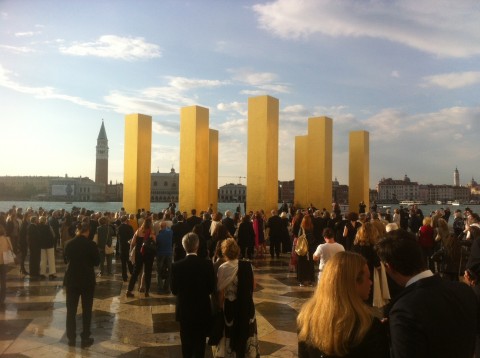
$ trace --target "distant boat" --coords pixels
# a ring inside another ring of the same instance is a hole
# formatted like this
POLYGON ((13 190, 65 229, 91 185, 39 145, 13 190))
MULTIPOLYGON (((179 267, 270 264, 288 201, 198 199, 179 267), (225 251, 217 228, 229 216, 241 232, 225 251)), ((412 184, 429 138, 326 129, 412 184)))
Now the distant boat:
POLYGON ((438 200, 435 202, 437 205, 442 205, 443 204, 442 201, 438 200))
POLYGON ((425 205, 425 202, 423 201, 417 201, 407 200, 403 200, 405 201, 400 201, 399 205, 425 205))
POLYGON ((459 206, 460 205, 460 201, 456 200, 454 201, 453 201, 451 205, 455 206, 459 206))

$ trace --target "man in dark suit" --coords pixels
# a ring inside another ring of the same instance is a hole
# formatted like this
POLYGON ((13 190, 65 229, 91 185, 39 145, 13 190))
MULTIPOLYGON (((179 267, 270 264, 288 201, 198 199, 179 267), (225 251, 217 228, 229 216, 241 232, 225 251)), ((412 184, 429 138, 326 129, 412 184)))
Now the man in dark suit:
POLYGON ((183 216, 180 212, 176 217, 177 222, 172 225, 171 229, 173 233, 173 243, 174 249, 173 258, 175 262, 185 257, 185 251, 182 246, 182 239, 189 231, 188 225, 184 220, 183 216))
POLYGON ((68 346, 75 346, 76 342, 76 317, 78 302, 81 295, 82 307, 82 312, 83 330, 81 334, 81 346, 84 348, 92 345, 94 340, 90 335, 90 331, 94 291, 96 285, 94 266, 98 266, 100 262, 99 252, 96 243, 88 239, 90 232, 90 222, 82 222, 79 226, 78 233, 76 237, 66 243, 64 251, 65 259, 67 266, 64 278, 64 285, 66 288, 66 299, 67 311, 66 326, 68 342, 68 346))
POLYGON ((231 217, 231 213, 232 214, 230 210, 227 210, 225 213, 225 217, 222 221, 222 223, 227 229, 231 236, 234 237, 234 235, 236 230, 234 221, 231 217))
POLYGON ((282 219, 278 216, 278 212, 275 210, 270 211, 272 216, 267 220, 266 228, 268 228, 268 232, 270 243, 270 253, 272 260, 275 254, 278 259, 280 254, 280 249, 282 238, 282 231, 284 224, 282 223, 282 219))
POLYGON ((394 358, 430 357, 471 358, 474 352, 477 327, 477 313, 478 307, 474 293, 468 286, 463 283, 443 280, 425 268, 425 261, 414 235, 401 229, 388 233, 386 238, 377 243, 377 254, 385 265, 387 272, 394 281, 404 288, 391 303, 390 309, 387 315, 390 328, 392 351, 394 358))
POLYGON ((192 209, 191 212, 191 216, 186 219, 186 221, 188 228, 189 232, 191 232, 195 226, 196 225, 201 223, 202 221, 202 219, 200 217, 196 216, 196 209, 192 209))
POLYGON ((122 268, 122 277, 124 282, 128 281, 127 268, 131 276, 133 273, 133 266, 129 259, 130 249, 130 241, 134 235, 134 231, 132 227, 129 223, 127 214, 121 217, 121 223, 118 228, 117 233, 117 240, 119 243, 119 249, 122 268))
POLYGON ((212 316, 211 311, 210 295, 214 293, 214 273, 212 261, 198 257, 196 253, 199 246, 199 239, 197 235, 193 233, 187 233, 182 240, 182 244, 187 254, 185 258, 172 264, 172 278, 171 289, 173 294, 177 296, 176 305, 176 320, 180 322, 180 333, 183 357, 204 357, 206 339, 211 323, 212 316))

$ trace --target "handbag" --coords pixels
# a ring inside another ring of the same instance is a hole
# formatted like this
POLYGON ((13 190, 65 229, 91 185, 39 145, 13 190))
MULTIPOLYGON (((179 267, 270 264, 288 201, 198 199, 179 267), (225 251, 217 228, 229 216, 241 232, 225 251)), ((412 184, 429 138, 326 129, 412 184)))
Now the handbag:
POLYGON ((305 234, 303 234, 298 237, 295 249, 296 254, 299 256, 306 256, 308 252, 308 243, 307 238, 305 234))
POLYGON ((105 248, 105 253, 106 255, 110 255, 114 253, 114 249, 112 244, 112 246, 108 246, 106 243, 105 248))
POLYGON ((3 261, 5 265, 14 264, 16 263, 16 256, 13 252, 13 251, 9 249, 10 250, 5 251, 2 253, 3 257, 3 261))
POLYGON ((135 255, 136 247, 134 246, 130 252, 129 255, 129 261, 133 264, 135 264, 135 260, 136 256, 135 255))
POLYGON ((156 256, 156 243, 150 238, 147 239, 147 240, 143 242, 142 246, 140 251, 143 256, 156 256))

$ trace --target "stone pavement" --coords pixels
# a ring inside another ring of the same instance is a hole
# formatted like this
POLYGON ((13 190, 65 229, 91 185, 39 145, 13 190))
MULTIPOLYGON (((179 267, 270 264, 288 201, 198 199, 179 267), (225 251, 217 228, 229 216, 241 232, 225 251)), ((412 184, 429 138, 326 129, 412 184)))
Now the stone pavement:
MULTIPOLYGON (((8 274, 7 289, 7 296, 4 307, 0 309, 0 356, 6 357, 181 357, 179 330, 178 323, 174 321, 175 297, 171 295, 156 294, 156 274, 153 274, 151 291, 149 299, 135 290, 135 298, 125 298, 127 283, 122 282, 120 264, 114 261, 115 276, 105 276, 97 279, 92 321, 92 335, 96 340, 90 348, 68 347, 65 332, 66 308, 66 298, 62 283, 65 266, 60 258, 61 253, 57 253, 57 278, 52 280, 34 281, 20 275, 18 268, 11 268, 8 274)), ((265 259, 253 261, 255 277, 257 285, 254 295, 257 317, 260 352, 263 357, 297 357, 296 319, 297 312, 314 290, 310 287, 298 287, 294 273, 288 271, 288 255, 284 254, 280 259, 265 259)), ((81 332, 81 306, 80 304, 77 319, 77 331, 81 332)), ((207 357, 212 357, 211 350, 207 348, 207 357)))

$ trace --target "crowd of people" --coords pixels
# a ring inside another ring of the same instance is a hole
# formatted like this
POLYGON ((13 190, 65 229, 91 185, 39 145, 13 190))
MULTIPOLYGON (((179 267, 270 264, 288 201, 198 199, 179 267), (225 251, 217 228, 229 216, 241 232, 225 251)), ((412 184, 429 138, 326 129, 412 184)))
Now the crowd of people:
MULTIPOLYGON (((67 296, 67 336, 69 345, 76 345, 75 319, 79 298, 82 297, 83 330, 81 334, 82 348, 93 344, 90 325, 96 277, 114 275, 113 257, 121 262, 121 277, 128 284, 125 297, 136 297, 135 288, 146 297, 150 296, 152 273, 156 269, 157 293, 176 295, 183 356, 204 356, 206 337, 215 347, 216 357, 258 357, 259 352, 253 292, 255 283, 251 260, 278 259, 283 254, 290 258, 290 269, 295 272, 299 286, 316 286, 313 296, 303 306, 298 317, 299 357, 472 357, 475 350, 480 269, 480 217, 469 209, 455 212, 453 224, 449 226, 449 211, 438 210, 425 216, 418 207, 400 208, 382 215, 373 207, 367 213, 360 204, 360 210, 343 215, 335 204, 331 211, 282 205, 279 211, 273 210, 267 215, 261 210, 243 214, 237 212, 214 213, 212 208, 198 214, 194 208, 190 214, 169 208, 157 213, 140 210, 135 214, 125 212, 123 208, 117 213, 99 213, 75 208, 71 211, 15 208, 0 214, 0 250, 16 252, 19 271, 32 280, 56 279, 55 257, 61 255, 67 264, 64 280, 67 296), (456 327, 452 333, 448 327, 456 327)), ((0 299, 5 300, 6 266, 0 256, 0 299)))

